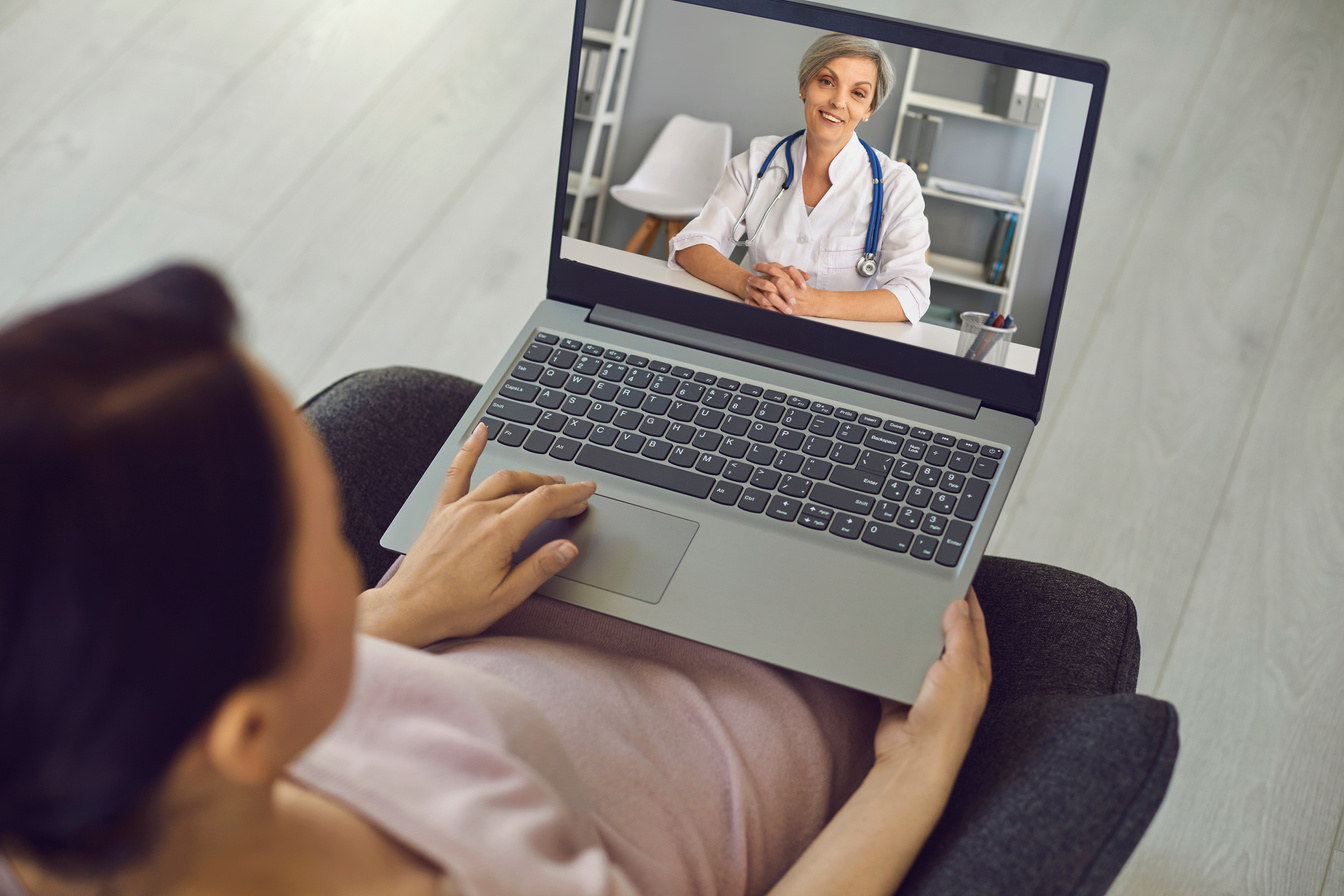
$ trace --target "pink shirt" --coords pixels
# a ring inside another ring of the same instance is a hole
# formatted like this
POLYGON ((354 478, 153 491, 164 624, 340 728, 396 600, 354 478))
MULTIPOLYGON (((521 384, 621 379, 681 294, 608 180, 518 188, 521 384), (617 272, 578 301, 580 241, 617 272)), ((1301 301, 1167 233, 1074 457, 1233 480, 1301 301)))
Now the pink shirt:
MULTIPOLYGON (((534 597, 485 635, 423 652, 360 636, 356 680, 349 704, 332 728, 289 770, 296 781, 340 800, 447 871, 459 891, 468 895, 749 894, 763 893, 781 876, 858 784, 869 767, 877 703, 863 694, 545 598, 534 597)), ((0 866, 0 896, 20 893, 4 871, 0 866)))

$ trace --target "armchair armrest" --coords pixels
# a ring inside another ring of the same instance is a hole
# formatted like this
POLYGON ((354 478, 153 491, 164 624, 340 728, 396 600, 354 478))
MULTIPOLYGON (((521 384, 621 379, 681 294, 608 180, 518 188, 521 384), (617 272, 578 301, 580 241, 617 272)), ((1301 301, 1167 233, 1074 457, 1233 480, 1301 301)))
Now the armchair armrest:
POLYGON ((899 892, 900 896, 991 894, 1068 894, 1076 896, 1105 893, 1138 843, 1164 797, 1178 750, 1177 715, 1171 704, 1132 693, 1094 697, 1047 695, 1007 701, 987 711, 944 815, 899 892))

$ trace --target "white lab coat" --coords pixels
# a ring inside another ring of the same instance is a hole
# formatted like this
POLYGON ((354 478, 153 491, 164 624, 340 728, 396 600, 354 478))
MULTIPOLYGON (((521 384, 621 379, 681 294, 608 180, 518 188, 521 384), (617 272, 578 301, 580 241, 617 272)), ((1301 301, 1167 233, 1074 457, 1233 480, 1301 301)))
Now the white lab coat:
MULTIPOLYGON (((750 266, 765 261, 794 266, 810 274, 809 286, 822 289, 855 291, 885 288, 896 296, 910 322, 918 321, 929 307, 931 267, 924 261, 930 238, 920 186, 912 169, 875 150, 884 178, 884 207, 877 252, 878 271, 873 278, 860 277, 855 266, 863 251, 872 207, 872 175, 867 154, 855 134, 832 162, 829 171, 832 186, 809 215, 804 204, 801 176, 806 159, 806 135, 793 143, 795 177, 793 184, 779 199, 747 254, 750 266)), ((727 257, 734 247, 730 230, 744 206, 761 165, 780 137, 766 136, 753 139, 747 152, 731 159, 714 192, 699 215, 669 242, 669 267, 680 270, 674 253, 697 243, 711 245, 727 257)), ((751 205, 745 222, 753 235, 786 174, 783 148, 776 154, 751 205)))

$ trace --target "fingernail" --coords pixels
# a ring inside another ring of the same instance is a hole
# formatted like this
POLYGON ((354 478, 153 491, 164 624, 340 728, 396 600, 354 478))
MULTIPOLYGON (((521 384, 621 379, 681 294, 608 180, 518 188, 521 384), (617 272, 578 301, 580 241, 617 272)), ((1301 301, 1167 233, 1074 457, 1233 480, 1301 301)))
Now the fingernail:
POLYGON ((479 422, 473 430, 472 435, 474 437, 479 435, 488 428, 486 426, 483 422, 479 422))
POLYGON ((568 563, 573 560, 577 553, 577 547, 570 543, 564 543, 555 552, 558 559, 565 563, 568 563))
POLYGON ((550 478, 552 482, 557 484, 561 484, 565 483, 566 479, 563 475, 552 475, 548 478, 550 478))

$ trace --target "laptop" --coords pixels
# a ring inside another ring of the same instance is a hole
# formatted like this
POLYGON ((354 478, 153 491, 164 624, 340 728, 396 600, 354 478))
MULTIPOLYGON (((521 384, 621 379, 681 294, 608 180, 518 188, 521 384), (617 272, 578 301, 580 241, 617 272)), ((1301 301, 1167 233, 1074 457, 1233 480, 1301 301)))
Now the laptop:
POLYGON ((465 437, 483 420, 491 432, 475 481, 499 469, 527 469, 599 483, 587 512, 573 520, 547 522, 522 546, 524 552, 559 536, 575 540, 580 556, 537 593, 876 694, 910 702, 942 647, 941 617, 949 602, 966 594, 1038 421, 1060 318, 1107 77, 1107 65, 1095 60, 848 10, 779 0, 577 0, 546 294, 382 537, 385 548, 408 551, 434 506, 445 471, 465 437), (796 68, 805 48, 826 31, 878 40, 892 61, 897 83, 858 135, 893 158, 905 157, 920 173, 931 242, 930 310, 919 323, 822 321, 754 308, 656 258, 622 250, 645 215, 610 201, 609 187, 630 177, 665 123, 680 113, 731 125, 733 155, 759 135, 788 134, 800 126, 796 68), (1010 315, 1013 327, 984 327, 996 315, 1010 315))

